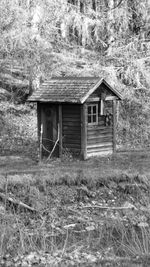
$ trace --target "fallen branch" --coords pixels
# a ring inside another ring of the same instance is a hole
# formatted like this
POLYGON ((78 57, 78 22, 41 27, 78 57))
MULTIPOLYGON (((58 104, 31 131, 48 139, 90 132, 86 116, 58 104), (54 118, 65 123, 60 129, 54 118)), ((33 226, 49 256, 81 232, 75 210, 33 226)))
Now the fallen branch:
POLYGON ((88 205, 88 206, 77 207, 82 209, 85 208, 96 208, 108 210, 119 210, 130 209, 137 210, 137 208, 133 205, 134 206, 129 206, 115 207, 105 206, 101 206, 97 205, 93 206, 88 205))
POLYGON ((6 196, 6 194, 0 192, 0 198, 4 201, 6 202, 7 201, 12 204, 16 207, 16 206, 20 206, 22 208, 30 211, 31 212, 38 212, 33 208, 31 207, 26 204, 25 204, 21 201, 19 201, 8 196, 6 196))

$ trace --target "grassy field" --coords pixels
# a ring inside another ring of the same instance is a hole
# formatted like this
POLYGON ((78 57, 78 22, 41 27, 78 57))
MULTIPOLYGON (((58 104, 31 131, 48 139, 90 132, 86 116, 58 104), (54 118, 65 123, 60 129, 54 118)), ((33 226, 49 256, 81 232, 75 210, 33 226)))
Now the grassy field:
POLYGON ((105 266, 142 267, 150 265, 150 151, 127 151, 125 152, 119 152, 112 156, 101 158, 95 158, 84 161, 74 160, 68 157, 62 160, 54 159, 47 162, 43 162, 39 164, 29 158, 25 158, 20 156, 0 157, 0 194, 1 198, 0 213, 0 244, 1 266, 36 266, 40 267, 65 266, 105 266))

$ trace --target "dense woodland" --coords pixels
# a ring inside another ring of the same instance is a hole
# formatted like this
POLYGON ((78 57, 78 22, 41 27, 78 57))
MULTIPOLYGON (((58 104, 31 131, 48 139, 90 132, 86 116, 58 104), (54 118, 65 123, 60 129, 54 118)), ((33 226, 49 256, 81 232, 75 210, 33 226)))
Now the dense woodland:
POLYGON ((150 42, 150 0, 144 0, 59 0, 55 1, 49 0, 1 0, 0 7, 0 32, 1 36, 0 43, 0 113, 1 139, 1 148, 8 146, 13 148, 12 139, 22 138, 20 142, 30 143, 31 140, 35 138, 36 131, 34 127, 36 124, 35 119, 35 113, 32 106, 24 104, 27 97, 32 91, 37 89, 40 83, 52 76, 65 76, 69 75, 80 76, 103 76, 109 83, 120 91, 123 95, 124 100, 118 105, 118 145, 132 148, 147 147, 150 143, 150 42))

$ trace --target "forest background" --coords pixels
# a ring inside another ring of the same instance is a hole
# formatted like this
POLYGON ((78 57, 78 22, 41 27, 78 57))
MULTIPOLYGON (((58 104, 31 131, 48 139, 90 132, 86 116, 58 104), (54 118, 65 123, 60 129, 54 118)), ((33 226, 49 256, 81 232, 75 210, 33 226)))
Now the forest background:
POLYGON ((123 101, 118 105, 118 113, 117 140, 118 148, 125 149, 131 148, 136 149, 149 147, 150 143, 150 25, 150 0, 56 0, 0 0, 0 7, 0 119, 0 148, 2 154, 23 152, 33 156, 37 154, 36 119, 36 110, 33 104, 26 103, 26 99, 32 91, 37 89, 40 83, 52 76, 99 76, 107 79, 108 82, 122 93, 123 97, 123 101))

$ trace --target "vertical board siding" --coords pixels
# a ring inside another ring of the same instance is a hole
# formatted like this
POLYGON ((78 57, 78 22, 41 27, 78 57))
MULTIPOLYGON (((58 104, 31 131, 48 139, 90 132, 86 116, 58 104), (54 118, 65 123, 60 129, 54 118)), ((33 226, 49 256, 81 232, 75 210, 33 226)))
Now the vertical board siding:
POLYGON ((66 104, 62 105, 62 144, 64 154, 66 150, 68 152, 71 152, 72 154, 76 154, 79 155, 81 152, 81 107, 80 105, 72 104, 74 105, 69 104, 66 104))

